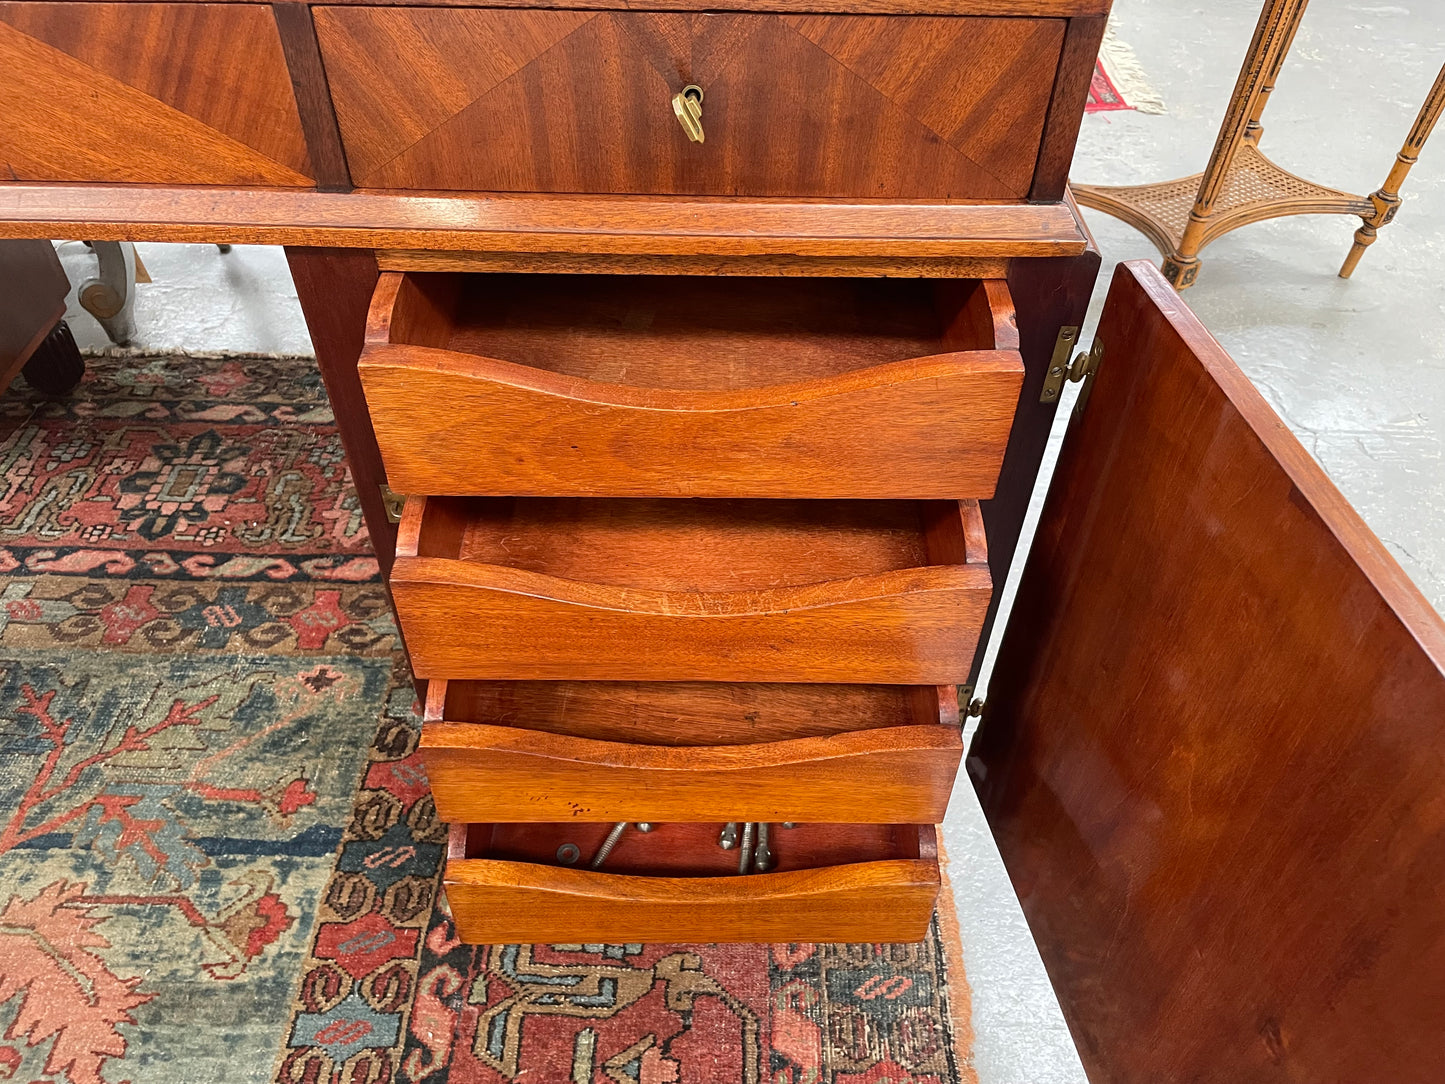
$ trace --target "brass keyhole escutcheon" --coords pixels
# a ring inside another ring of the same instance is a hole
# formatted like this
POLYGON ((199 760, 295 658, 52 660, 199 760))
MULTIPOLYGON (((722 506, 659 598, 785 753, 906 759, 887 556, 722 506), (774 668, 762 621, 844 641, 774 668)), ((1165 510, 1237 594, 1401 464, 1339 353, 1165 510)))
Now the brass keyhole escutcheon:
POLYGON ((703 89, 696 85, 689 85, 672 97, 672 105, 679 122, 691 141, 702 143, 705 139, 702 121, 703 89))

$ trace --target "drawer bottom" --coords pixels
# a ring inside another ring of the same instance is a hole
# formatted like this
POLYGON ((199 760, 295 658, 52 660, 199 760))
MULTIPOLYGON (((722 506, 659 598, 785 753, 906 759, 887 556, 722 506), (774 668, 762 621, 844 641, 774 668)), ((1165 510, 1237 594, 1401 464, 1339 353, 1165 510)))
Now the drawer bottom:
POLYGON ((846 942, 914 942, 925 936, 941 882, 933 826, 806 824, 791 829, 769 826, 773 862, 768 872, 738 873, 739 850, 718 847, 721 824, 659 824, 646 835, 629 826, 600 870, 588 866, 612 826, 602 824, 453 825, 444 885, 460 939, 467 943, 846 942), (558 851, 569 843, 577 849, 577 865, 558 864, 558 851))

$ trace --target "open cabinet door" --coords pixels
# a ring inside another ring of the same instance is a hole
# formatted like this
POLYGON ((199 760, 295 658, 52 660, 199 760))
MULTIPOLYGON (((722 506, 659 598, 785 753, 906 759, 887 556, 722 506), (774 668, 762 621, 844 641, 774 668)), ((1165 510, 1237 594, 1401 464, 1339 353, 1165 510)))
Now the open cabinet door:
POLYGON ((1104 354, 1086 410, 1072 422, 1003 643, 969 769, 1092 1082, 1398 1084, 1445 1080, 1445 624, 1247 380, 1151 264, 1118 268, 1099 329, 1104 354))

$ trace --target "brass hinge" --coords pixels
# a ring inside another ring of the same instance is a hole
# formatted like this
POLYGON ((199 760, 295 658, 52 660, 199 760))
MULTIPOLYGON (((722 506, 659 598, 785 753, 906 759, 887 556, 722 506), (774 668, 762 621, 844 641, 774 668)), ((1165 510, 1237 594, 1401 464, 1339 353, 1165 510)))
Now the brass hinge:
POLYGON ((1083 382, 1075 406, 1075 414, 1081 413, 1086 406, 1092 388, 1093 378, 1103 360, 1104 348, 1102 341, 1097 336, 1090 350, 1079 352, 1070 363, 1069 355, 1078 338, 1079 327, 1067 326, 1060 331, 1040 395, 1040 403, 1056 403, 1060 398, 1065 381, 1083 382))
POLYGON ((400 523, 406 499, 405 495, 393 492, 388 485, 383 483, 379 485, 382 501, 388 522, 395 524, 400 523))
POLYGON ((1078 326, 1064 326, 1059 332, 1049 367, 1040 396, 1040 403, 1054 403, 1058 401, 1069 367, 1070 356, 1077 341, 1080 330, 1078 326))
POLYGON ((958 693, 961 715, 965 718, 971 718, 980 716, 984 705, 984 700, 974 698, 975 687, 972 683, 958 686, 958 693))

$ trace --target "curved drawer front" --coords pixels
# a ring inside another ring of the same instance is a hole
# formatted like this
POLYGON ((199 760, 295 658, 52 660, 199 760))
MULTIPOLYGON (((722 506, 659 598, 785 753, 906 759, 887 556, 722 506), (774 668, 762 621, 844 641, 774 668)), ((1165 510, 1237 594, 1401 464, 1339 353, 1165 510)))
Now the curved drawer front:
MULTIPOLYGON (((941 882, 932 826, 890 829, 896 844, 881 849, 867 826, 851 826, 869 860, 786 868, 786 840, 779 841, 780 870, 746 875, 705 875, 686 857, 664 855, 656 872, 633 867, 615 872, 561 866, 501 856, 468 841, 488 834, 489 825, 454 825, 444 884, 460 940, 470 943, 785 942, 909 942, 924 938, 941 882)), ((660 825, 653 837, 681 828, 688 848, 708 847, 719 825, 660 825)), ((714 857, 701 859, 704 865, 733 864, 737 859, 710 844, 714 857)), ((571 837, 572 828, 561 825, 562 833, 548 840, 571 837)), ((830 834, 845 839, 850 829, 840 826, 830 834)), ((831 852, 841 855, 848 847, 834 845, 831 852)))
POLYGON ((966 680, 992 590, 978 502, 413 498, 405 503, 390 586, 414 671, 418 677, 510 681, 822 682, 943 686, 966 680))
POLYGON ((213 185, 312 186, 311 166, 279 35, 269 6, 252 4, 0 2, 0 119, 0 146, 9 179, 24 181, 78 181, 213 185))
POLYGON ((632 877, 498 861, 464 860, 448 863, 444 884, 460 940, 467 943, 498 944, 524 943, 907 942, 923 940, 940 886, 939 867, 934 860, 898 860, 795 872, 724 878, 632 877))
POLYGON ((707 747, 667 747, 600 741, 483 724, 438 722, 425 724, 421 749, 440 818, 448 822, 537 821, 609 821, 750 820, 762 822, 933 823, 942 821, 962 753, 961 731, 936 724, 879 729, 756 744, 707 747))
POLYGON ((671 392, 612 385, 559 376, 500 361, 411 347, 390 347, 372 351, 361 371, 391 486, 405 493, 723 497, 988 498, 993 493, 1022 378, 1016 352, 1000 351, 951 354, 900 362, 822 380, 742 392, 671 392))
POLYGON ((316 8, 317 31, 353 180, 360 188, 817 197, 1016 199, 1028 195, 1063 39, 1062 19, 353 7, 316 8), (672 101, 689 84, 701 88, 701 143, 691 140, 672 101))
POLYGON ((926 568, 851 580, 756 592, 655 592, 568 581, 514 569, 433 558, 397 558, 390 585, 416 676, 500 680, 736 681, 759 682, 854 682, 904 684, 960 683, 967 678, 992 588, 987 568, 974 566, 926 568))
POLYGON ((1002 280, 926 282, 541 275, 525 276, 389 274, 377 285, 359 370, 392 490, 410 494, 649 497, 985 499, 993 494, 1023 378, 1012 300, 1002 280))

